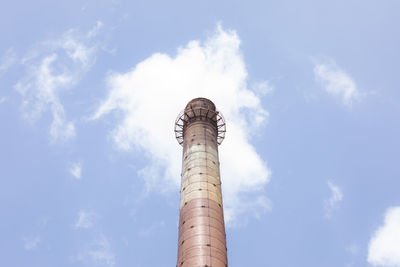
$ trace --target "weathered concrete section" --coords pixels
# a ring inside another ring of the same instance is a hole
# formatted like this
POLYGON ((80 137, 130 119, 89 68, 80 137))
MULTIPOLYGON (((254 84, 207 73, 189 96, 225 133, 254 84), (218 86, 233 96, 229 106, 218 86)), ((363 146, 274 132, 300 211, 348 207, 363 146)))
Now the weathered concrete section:
POLYGON ((203 98, 197 98, 188 103, 182 115, 178 118, 176 130, 178 134, 177 138, 183 146, 183 157, 181 187, 180 218, 179 226, 178 255, 177 267, 228 267, 227 260, 226 237, 225 233, 221 187, 218 153, 218 145, 223 139, 225 132, 225 123, 222 116, 217 112, 215 106, 210 100, 203 98))

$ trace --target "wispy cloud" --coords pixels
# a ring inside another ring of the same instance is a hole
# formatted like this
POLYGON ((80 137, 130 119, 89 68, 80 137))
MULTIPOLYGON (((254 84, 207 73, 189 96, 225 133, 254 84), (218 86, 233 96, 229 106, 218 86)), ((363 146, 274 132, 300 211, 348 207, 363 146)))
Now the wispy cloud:
POLYGON ((326 62, 317 62, 314 67, 314 72, 316 79, 322 86, 325 91, 334 97, 338 98, 343 104, 350 107, 356 101, 360 99, 360 93, 352 77, 334 63, 335 62, 331 60, 326 62))
POLYGON ((72 163, 69 169, 70 174, 76 179, 79 180, 81 179, 82 169, 82 165, 83 167, 82 161, 80 161, 72 163))
POLYGON ((257 82, 253 84, 252 88, 254 92, 258 95, 263 96, 270 94, 275 90, 274 86, 268 81, 260 81, 262 82, 257 82))
POLYGON ((340 187, 336 185, 331 181, 328 181, 327 183, 329 187, 331 194, 330 198, 324 201, 325 216, 326 218, 330 218, 331 217, 334 210, 337 209, 337 208, 339 204, 343 199, 343 193, 340 187))
POLYGON ((392 267, 396 267, 400 266, 400 207, 390 207, 386 212, 383 225, 378 228, 371 239, 369 243, 368 256, 368 262, 375 266, 392 267))
POLYGON ((165 223, 164 221, 160 221, 152 224, 146 228, 141 230, 139 233, 142 236, 146 237, 154 234, 160 229, 165 227, 165 223))
MULTIPOLYGON (((241 214, 248 214, 246 207, 251 207, 259 213, 265 211, 270 205, 264 195, 263 189, 270 179, 270 172, 265 162, 250 143, 251 137, 268 118, 268 112, 261 106, 259 97, 251 90, 247 89, 247 73, 244 60, 240 50, 240 39, 234 30, 226 31, 219 25, 214 34, 205 42, 191 41, 184 47, 179 48, 175 56, 159 53, 154 54, 136 65, 134 69, 125 73, 111 73, 107 80, 111 92, 92 117, 99 119, 109 112, 118 110, 122 116, 111 134, 118 148, 125 150, 144 150, 151 161, 149 168, 153 174, 151 187, 162 190, 176 188, 180 181, 180 167, 181 149, 174 139, 172 127, 176 116, 191 98, 202 96, 211 99, 224 114, 227 122, 228 131, 224 142, 220 148, 221 167, 225 212, 227 222, 241 214)), ((265 90, 267 84, 259 86, 265 90)))
POLYGON ((354 244, 352 244, 347 247, 346 246, 346 251, 350 253, 350 254, 354 256, 355 255, 359 252, 360 248, 359 245, 352 243, 354 244))
POLYGON ((6 101, 6 97, 0 97, 0 104, 4 103, 6 101))
POLYGON ((92 227, 94 222, 95 214, 92 212, 87 211, 83 210, 80 210, 78 216, 78 218, 75 224, 75 228, 81 228, 88 229, 92 227))
POLYGON ((23 240, 24 244, 24 248, 27 250, 35 250, 38 246, 41 241, 41 239, 39 235, 35 235, 37 236, 28 237, 24 237, 23 240))
POLYGON ((111 247, 109 240, 102 234, 101 234, 99 238, 94 242, 93 242, 87 246, 73 258, 77 261, 89 266, 105 266, 112 267, 116 265, 116 257, 111 247))
POLYGON ((99 21, 94 28, 87 33, 82 33, 76 29, 72 29, 63 34, 60 38, 53 40, 47 40, 38 45, 28 53, 26 57, 22 59, 22 63, 26 68, 26 72, 22 79, 16 83, 14 87, 21 95, 23 99, 22 106, 23 116, 30 121, 34 121, 40 118, 44 112, 50 111, 53 119, 51 124, 49 133, 52 142, 61 141, 65 141, 72 138, 76 135, 75 124, 67 119, 64 107, 60 98, 61 92, 70 89, 76 85, 84 74, 87 72, 94 63, 99 46, 93 39, 102 25, 99 21))
POLYGON ((16 53, 14 49, 14 48, 11 47, 5 52, 0 61, 0 75, 4 74, 4 73, 16 63, 17 59, 16 53))

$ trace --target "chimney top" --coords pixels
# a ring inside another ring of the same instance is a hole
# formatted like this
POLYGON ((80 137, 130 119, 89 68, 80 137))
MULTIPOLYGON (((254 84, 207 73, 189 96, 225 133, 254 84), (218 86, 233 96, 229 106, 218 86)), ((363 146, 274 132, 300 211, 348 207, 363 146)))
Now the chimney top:
POLYGON ((216 107, 214 103, 210 100, 206 98, 200 97, 192 99, 187 105, 186 104, 185 110, 201 108, 212 111, 216 111, 216 107))

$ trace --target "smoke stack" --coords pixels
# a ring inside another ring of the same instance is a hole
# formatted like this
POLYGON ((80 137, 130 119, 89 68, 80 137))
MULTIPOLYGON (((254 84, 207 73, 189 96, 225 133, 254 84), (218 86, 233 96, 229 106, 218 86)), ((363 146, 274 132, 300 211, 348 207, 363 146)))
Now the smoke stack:
POLYGON ((177 267, 227 267, 227 253, 223 209, 218 151, 218 146, 224 139, 226 131, 224 117, 217 111, 213 102, 205 98, 197 98, 190 101, 186 106, 184 110, 178 117, 175 124, 175 134, 178 141, 183 147, 181 183, 180 217, 179 222, 178 256, 177 267))

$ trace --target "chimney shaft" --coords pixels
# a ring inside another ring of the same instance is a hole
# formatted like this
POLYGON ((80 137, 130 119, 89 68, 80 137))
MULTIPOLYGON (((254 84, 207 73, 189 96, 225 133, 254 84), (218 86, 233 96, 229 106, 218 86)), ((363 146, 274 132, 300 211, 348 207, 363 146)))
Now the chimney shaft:
POLYGON ((203 98, 197 98, 190 101, 176 122, 175 131, 178 141, 183 147, 180 212, 177 267, 227 267, 227 255, 220 176, 218 150, 218 146, 222 141, 225 135, 225 123, 221 114, 216 111, 215 105, 210 100, 203 98))

